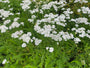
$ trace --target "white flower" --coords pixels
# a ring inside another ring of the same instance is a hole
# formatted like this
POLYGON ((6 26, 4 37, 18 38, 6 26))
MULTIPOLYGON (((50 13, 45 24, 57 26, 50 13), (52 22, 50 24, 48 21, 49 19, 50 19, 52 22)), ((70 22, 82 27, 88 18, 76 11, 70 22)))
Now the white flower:
POLYGON ((57 12, 58 8, 56 5, 53 5, 53 7, 57 12))
POLYGON ((55 25, 52 25, 52 28, 55 28, 55 25))
POLYGON ((50 49, 48 48, 50 47, 46 47, 46 50, 50 49))
POLYGON ((46 50, 50 51, 48 52, 53 52, 54 50, 54 48, 52 47, 46 47, 46 50))
POLYGON ((85 62, 85 60, 81 60, 82 65, 83 65, 87 64, 85 62))
POLYGON ((12 21, 10 20, 5 20, 4 23, 4 25, 6 25, 10 23, 12 21))
POLYGON ((10 3, 10 1, 8 0, 3 0, 5 1, 1 0, 0 1, 1 2, 6 3, 10 3))
POLYGON ((35 37, 31 38, 34 40, 35 40, 35 37))
POLYGON ((33 39, 31 39, 31 42, 33 42, 33 39))
POLYGON ((90 33, 90 30, 87 30, 87 33, 90 33))
POLYGON ((43 14, 43 10, 40 9, 40 13, 43 14))
POLYGON ((27 32, 27 35, 30 36, 32 35, 31 32, 27 32))
POLYGON ((88 21, 88 19, 84 17, 82 18, 76 18, 76 23, 83 23, 87 25, 89 24, 88 21))
POLYGON ((31 1, 29 0, 24 0, 21 2, 24 2, 19 5, 21 5, 23 10, 25 11, 31 7, 29 6, 31 3, 31 1))
POLYGON ((59 17, 60 21, 61 21, 65 22, 66 20, 65 19, 65 15, 63 14, 62 13, 59 17))
POLYGON ((75 43, 78 43, 82 41, 78 38, 74 38, 75 43))
POLYGON ((49 52, 53 52, 54 50, 53 46, 52 48, 51 46, 49 49, 49 52))
POLYGON ((9 12, 11 11, 6 11, 3 9, 1 9, 0 12, 1 16, 2 16, 6 18, 10 16, 8 15, 12 15, 14 14, 9 12))
POLYGON ((19 27, 21 25, 17 22, 13 22, 11 25, 10 27, 9 25, 9 29, 16 28, 14 27, 19 27))
POLYGON ((24 22, 19 23, 24 26, 24 22))
POLYGON ((33 22, 35 20, 31 19, 28 19, 29 22, 33 22))
POLYGON ((57 42, 57 45, 59 45, 59 42, 57 42))
POLYGON ((21 40, 21 38, 24 42, 29 43, 29 42, 31 39, 27 34, 23 34, 19 39, 21 40))
POLYGON ((81 10, 82 9, 78 9, 77 12, 80 12, 81 10))
POLYGON ((27 46, 26 43, 23 43, 22 46, 23 48, 27 46))
POLYGON ((88 11, 89 10, 85 7, 80 7, 82 8, 82 12, 86 14, 88 11))
POLYGON ((6 25, 1 25, 0 27, 1 33, 7 32, 5 31, 8 30, 8 27, 4 26, 6 25))
POLYGON ((33 14, 31 18, 33 19, 36 18, 35 14, 34 16, 33 14))
POLYGON ((5 58, 2 63, 3 64, 5 64, 7 61, 5 58))
POLYGON ((77 27, 80 25, 76 24, 74 25, 77 27))
POLYGON ((17 20, 21 18, 18 17, 16 18, 14 18, 14 22, 19 21, 17 20))
POLYGON ((81 3, 88 3, 88 1, 86 0, 75 0, 74 3, 78 2, 81 3))
POLYGON ((33 14, 34 13, 39 12, 39 9, 37 8, 29 11, 31 12, 29 13, 33 14))
POLYGON ((19 13, 15 13, 18 15, 20 15, 20 12, 17 12, 19 13))
MULTIPOLYGON (((12 8, 8 9, 12 11, 14 9, 12 8)), ((10 5, 9 6, 10 8, 10 5)))
POLYGON ((17 38, 24 32, 21 30, 19 31, 14 32, 16 33, 12 33, 11 37, 16 38, 17 38))
POLYGON ((43 41, 36 38, 35 41, 35 45, 38 45, 43 41))

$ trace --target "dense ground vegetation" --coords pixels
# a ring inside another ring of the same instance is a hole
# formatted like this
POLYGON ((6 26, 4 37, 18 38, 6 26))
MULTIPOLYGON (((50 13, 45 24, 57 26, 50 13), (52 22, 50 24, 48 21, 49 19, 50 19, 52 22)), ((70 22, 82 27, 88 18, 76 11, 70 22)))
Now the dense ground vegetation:
POLYGON ((70 0, 70 2, 68 2, 64 0, 62 0, 58 2, 55 0, 31 0, 0 0, 0 68, 90 68, 90 1, 88 0, 70 0))

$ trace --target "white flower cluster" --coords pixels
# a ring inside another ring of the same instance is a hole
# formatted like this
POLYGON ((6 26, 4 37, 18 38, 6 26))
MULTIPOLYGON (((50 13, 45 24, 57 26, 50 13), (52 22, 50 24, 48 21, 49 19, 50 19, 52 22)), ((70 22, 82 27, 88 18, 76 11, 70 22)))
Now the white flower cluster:
POLYGON ((38 45, 43 41, 37 38, 33 38, 34 41, 35 39, 35 43, 36 47, 38 45))
POLYGON ((75 0, 74 3, 78 3, 76 2, 83 3, 88 3, 88 1, 86 0, 75 0))
POLYGON ((84 7, 81 7, 82 12, 85 14, 89 14, 90 16, 90 8, 88 7, 82 6, 84 7))
POLYGON ((58 17, 58 14, 48 13, 50 14, 46 14, 45 13, 44 18, 53 18, 58 17))
POLYGON ((64 27, 68 24, 64 23, 65 22, 66 22, 65 18, 66 18, 64 14, 61 14, 61 15, 55 18, 54 19, 54 23, 55 21, 57 25, 60 25, 64 27), (63 22, 63 23, 62 24, 62 22, 63 22))
POLYGON ((21 22, 20 24, 17 22, 19 18, 17 17, 18 18, 14 18, 14 22, 9 26, 9 29, 17 28, 21 25, 24 25, 24 22, 21 22))
POLYGON ((54 48, 52 47, 46 47, 46 50, 49 50, 49 52, 53 52, 54 50, 54 48))
POLYGON ((72 33, 69 34, 68 32, 62 32, 64 31, 60 32, 60 34, 61 34, 63 39, 66 41, 70 39, 73 39, 74 37, 72 33))
POLYGON ((9 24, 11 21, 12 20, 6 20, 2 23, 5 25, 9 24))
POLYGON ((67 10, 62 13, 65 13, 58 16, 58 14, 48 13, 50 14, 45 14, 43 19, 39 20, 37 20, 35 26, 34 25, 34 30, 38 33, 44 35, 44 37, 51 37, 53 40, 58 41, 62 41, 64 39, 66 41, 70 39, 73 39, 74 37, 72 33, 69 34, 68 32, 64 32, 62 31, 57 34, 56 30, 55 32, 56 29, 54 24, 57 23, 55 24, 60 25, 64 27, 68 24, 64 23, 67 21, 64 19, 70 19, 70 14, 74 13, 70 10, 70 8, 67 9, 67 10), (44 24, 44 25, 42 29, 39 25, 44 22, 44 24), (50 23, 54 25, 46 25, 45 23, 49 23, 48 24, 50 23), (51 34, 51 32, 52 32, 52 33, 51 34))
POLYGON ((8 27, 4 26, 6 25, 1 25, 0 27, 1 33, 7 32, 5 31, 8 30, 8 27))
POLYGON ((30 17, 32 18, 27 20, 31 23, 32 22, 33 23, 35 18, 37 17, 34 15, 33 15, 30 17))
MULTIPOLYGON (((60 31, 57 31, 57 26, 59 26, 63 28, 67 26, 68 26, 67 21, 67 20, 69 20, 68 22, 72 23, 71 22, 71 21, 75 22, 75 27, 76 25, 75 29, 73 26, 70 30, 72 31, 76 31, 74 32, 79 34, 79 37, 86 37, 90 38, 90 32, 89 28, 86 32, 86 29, 84 27, 80 27, 80 29, 78 26, 83 23, 87 26, 87 25, 90 26, 90 23, 89 23, 87 18, 83 17, 79 17, 75 19, 72 18, 71 20, 71 14, 73 14, 73 10, 72 12, 70 8, 65 9, 67 8, 63 8, 63 6, 65 6, 67 2, 64 0, 63 0, 59 2, 55 1, 52 1, 48 3, 44 2, 46 3, 41 2, 43 1, 39 2, 44 5, 40 6, 42 7, 40 7, 36 5, 34 7, 32 10, 29 10, 30 14, 33 14, 30 17, 32 18, 28 19, 28 21, 33 23, 34 25, 34 30, 38 33, 42 35, 44 35, 44 37, 49 37, 55 41, 57 41, 58 42, 63 40, 66 41, 70 39, 74 39, 72 40, 76 42, 74 43, 78 43, 82 41, 77 37, 73 37, 75 36, 73 34, 68 32, 69 31, 64 32, 64 31, 60 29, 60 31), (59 11, 57 10, 60 9, 64 11, 59 15, 54 13, 50 13, 44 14, 44 12, 52 8, 53 7, 55 11, 59 11), (42 14, 43 18, 42 16, 42 19, 35 19, 38 18, 38 14, 34 14, 34 13, 38 13, 38 12, 42 14), (40 26, 41 24, 42 26, 42 27, 40 26)), ((24 26, 24 22, 19 22, 17 21, 21 18, 18 17, 14 18, 13 22, 11 22, 12 21, 5 18, 7 18, 11 15, 15 15, 14 14, 10 12, 11 11, 13 10, 13 8, 8 9, 11 10, 9 11, 5 11, 4 9, 0 9, 0 16, 4 21, 2 26, 0 23, 0 27, 1 33, 6 32, 6 30, 15 28, 19 28, 21 24, 22 25, 24 26), (9 26, 9 23, 11 23, 9 27, 5 26, 8 24, 9 26)), ((32 38, 32 33, 30 32, 26 32, 28 33, 24 34, 23 30, 19 30, 21 31, 17 31, 14 33, 12 33, 11 37, 14 38, 18 38, 18 39, 23 41, 22 45, 20 46, 25 47, 26 47, 29 42, 32 42, 30 43, 34 42, 36 46, 40 44, 42 41, 43 40, 33 37, 32 38)), ((28 10, 30 8, 30 4, 33 2, 30 0, 23 0, 22 3, 20 3, 21 6, 24 11, 28 10)), ((90 11, 89 7, 82 6, 84 7, 82 7, 76 11, 81 12, 84 14, 86 14, 90 15, 90 11)), ((82 3, 86 3, 89 1, 83 0, 75 0, 74 3, 78 2, 82 3)), ((49 52, 53 52, 54 50, 54 48, 52 47, 47 47, 48 50, 49 48, 49 52)), ((0 0, 0 2, 5 2, 1 0, 0 0)), ((8 0, 4 0, 7 2, 8 2, 8 0)), ((17 13, 15 14, 19 14, 21 13, 17 13)), ((33 0, 34 2, 36 1, 34 0, 33 0)), ((10 7, 10 5, 7 6, 10 7)), ((59 46, 59 43, 58 44, 59 46)))
POLYGON ((73 21, 78 24, 81 23, 83 23, 87 25, 90 25, 90 23, 89 23, 87 18, 83 17, 78 17, 80 18, 72 19, 70 20, 73 21))
POLYGON ((53 15, 55 14, 51 13, 48 13, 50 14, 46 14, 45 13, 44 18, 45 19, 37 20, 37 24, 38 22, 39 24, 43 22, 46 23, 44 22, 53 24, 57 23, 55 24, 60 25, 64 27, 65 27, 66 23, 63 22, 66 22, 65 17, 64 13, 63 15, 62 13, 59 17, 58 14, 53 15))
POLYGON ((72 12, 70 8, 67 9, 67 10, 63 12, 65 14, 66 18, 66 19, 70 19, 70 14, 73 14, 73 10, 72 12))
POLYGON ((12 13, 9 12, 11 11, 5 11, 4 9, 0 9, 0 17, 4 17, 5 18, 9 17, 9 15, 15 15, 12 13))
POLYGON ((74 39, 73 34, 68 34, 68 32, 64 32, 62 31, 57 34, 57 32, 55 30, 51 35, 51 30, 52 32, 54 27, 55 28, 54 24, 53 26, 49 25, 44 25, 44 27, 42 28, 38 25, 41 23, 37 23, 34 27, 34 29, 36 32, 41 34, 45 36, 43 37, 50 37, 56 41, 61 41, 62 39, 63 38, 65 41, 69 39, 73 39, 73 37, 74 39), (61 37, 61 36, 62 36, 63 37, 61 37))
POLYGON ((19 5, 21 5, 23 10, 25 11, 30 8, 31 1, 29 0, 23 0, 21 4, 19 5))
POLYGON ((78 43, 82 41, 78 38, 74 38, 75 43, 78 43))
POLYGON ((90 33, 90 30, 87 30, 87 33, 90 33))
POLYGON ((76 28, 72 28, 72 31, 76 31, 74 32, 79 33, 79 37, 85 37, 85 36, 89 38, 90 38, 90 35, 87 33, 89 33, 89 29, 86 34, 85 29, 86 28, 82 27, 77 29, 76 28))
POLYGON ((21 36, 23 32, 22 30, 18 31, 14 32, 16 33, 12 33, 11 37, 14 38, 19 38, 20 34, 21 36))
POLYGON ((30 35, 31 37, 31 32, 27 32, 27 34, 23 34, 19 39, 21 40, 22 38, 23 42, 29 43, 30 39, 31 41, 30 35))
POLYGON ((87 7, 83 6, 83 7, 80 8, 82 9, 78 9, 77 12, 81 12, 81 10, 83 14, 87 14, 90 15, 90 11, 89 7, 87 7))
POLYGON ((15 18, 13 23, 9 26, 10 27, 5 26, 11 22, 11 20, 5 20, 3 23, 3 25, 0 25, 0 27, 1 33, 3 33, 7 31, 5 30, 11 29, 17 27, 21 26, 19 25, 24 25, 24 23, 22 21, 20 24, 16 21, 20 18, 15 18))
POLYGON ((14 32, 16 33, 12 33, 11 37, 14 38, 18 38, 19 40, 23 40, 23 42, 26 42, 22 44, 22 47, 25 47, 27 42, 28 43, 30 42, 28 41, 34 42, 35 40, 35 45, 38 45, 43 41, 39 39, 34 37, 32 38, 31 39, 32 33, 31 32, 27 32, 27 34, 23 34, 23 31, 21 30, 19 31, 14 32))
POLYGON ((44 13, 42 9, 41 8, 39 12, 42 14, 44 13))
POLYGON ((39 33, 45 36, 45 37, 49 37, 50 35, 51 30, 52 31, 51 27, 52 29, 51 25, 44 25, 44 28, 42 28, 38 25, 41 23, 37 23, 34 27, 34 30, 38 32, 36 33, 39 33))
POLYGON ((5 3, 10 3, 10 1, 8 0, 3 0, 5 1, 1 0, 0 1, 0 2, 5 3))
POLYGON ((27 20, 31 23, 32 21, 32 24, 34 20, 33 19, 29 19, 27 20))
POLYGON ((57 12, 58 8, 65 6, 66 1, 65 3, 65 1, 56 2, 58 1, 53 1, 51 2, 50 2, 47 4, 42 5, 42 8, 43 10, 50 9, 52 6, 57 12), (57 5, 61 5, 59 7, 55 6, 57 5))
POLYGON ((39 10, 37 7, 36 9, 30 10, 28 11, 32 14, 33 14, 40 11, 39 10))

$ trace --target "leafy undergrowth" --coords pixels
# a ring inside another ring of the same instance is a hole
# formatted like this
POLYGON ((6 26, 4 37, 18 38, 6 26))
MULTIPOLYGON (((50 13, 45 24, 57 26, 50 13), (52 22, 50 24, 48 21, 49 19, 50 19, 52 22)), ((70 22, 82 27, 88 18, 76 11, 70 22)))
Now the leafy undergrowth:
POLYGON ((71 2, 67 3, 66 1, 62 1, 58 2, 53 0, 54 1, 49 0, 45 1, 36 0, 38 1, 32 0, 0 0, 0 43, 0 68, 89 68, 90 66, 90 4, 89 0, 88 1, 84 0, 79 1, 77 0, 72 0, 71 2), (76 1, 78 1, 78 2, 74 2, 76 1))

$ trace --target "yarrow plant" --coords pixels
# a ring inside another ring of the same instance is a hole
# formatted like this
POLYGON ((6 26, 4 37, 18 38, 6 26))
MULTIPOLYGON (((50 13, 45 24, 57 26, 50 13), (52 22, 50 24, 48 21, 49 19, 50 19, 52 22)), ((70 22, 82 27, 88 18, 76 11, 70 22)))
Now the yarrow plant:
POLYGON ((90 65, 90 61, 88 60, 90 56, 89 52, 90 46, 90 17, 90 6, 88 5, 89 1, 87 0, 70 0, 68 3, 67 0, 53 1, 48 1, 30 0, 20 0, 16 1, 12 0, 0 0, 0 38, 1 36, 0 43, 1 41, 0 46, 0 67, 3 68, 13 68, 11 67, 18 68, 16 67, 23 68, 76 68, 88 68, 90 65), (86 56, 84 55, 87 55, 87 57, 86 56))

